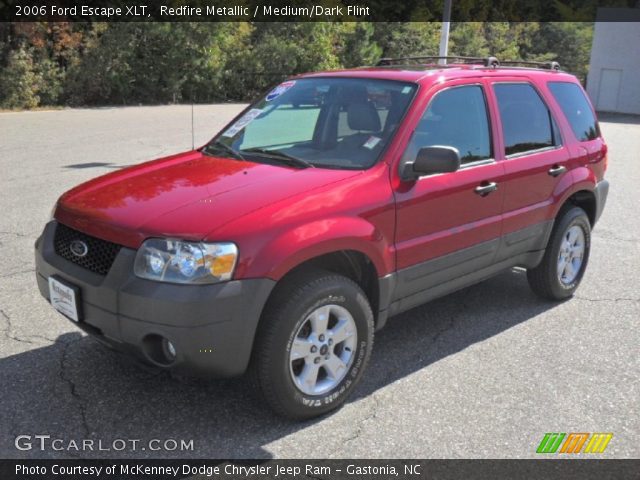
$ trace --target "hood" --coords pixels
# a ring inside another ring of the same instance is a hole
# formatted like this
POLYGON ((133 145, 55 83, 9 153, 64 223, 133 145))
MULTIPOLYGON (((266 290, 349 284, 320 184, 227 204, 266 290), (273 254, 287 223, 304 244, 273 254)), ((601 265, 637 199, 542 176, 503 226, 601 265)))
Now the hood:
POLYGON ((205 156, 196 150, 117 171, 97 178, 73 188, 60 198, 54 217, 62 223, 91 235, 137 249, 144 239, 151 237, 170 237, 199 241, 211 231, 246 214, 286 198, 356 175, 358 171, 334 170, 315 168, 301 169, 242 161, 233 159, 205 156))

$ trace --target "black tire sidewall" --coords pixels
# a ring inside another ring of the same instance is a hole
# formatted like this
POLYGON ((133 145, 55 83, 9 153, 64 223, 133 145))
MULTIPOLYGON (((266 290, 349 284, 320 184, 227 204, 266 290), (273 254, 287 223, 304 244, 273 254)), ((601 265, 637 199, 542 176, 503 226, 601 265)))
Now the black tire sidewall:
POLYGON ((289 304, 282 310, 276 331, 269 349, 272 359, 267 376, 274 383, 273 390, 279 397, 279 402, 290 416, 301 418, 316 416, 333 409, 340 405, 348 396, 358 382, 368 362, 373 342, 373 317, 367 300, 362 291, 349 280, 331 276, 331 281, 323 282, 322 288, 317 291, 310 291, 302 301, 296 304, 289 304), (293 341, 299 329, 311 312, 320 307, 329 304, 339 305, 347 309, 354 319, 357 331, 357 346, 354 353, 355 358, 347 374, 337 386, 323 395, 313 396, 305 394, 296 387, 290 373, 289 354, 293 341))
POLYGON ((591 240, 591 230, 589 220, 585 212, 581 208, 575 207, 570 210, 563 216, 554 233, 551 247, 547 261, 552 262, 548 270, 549 274, 552 278, 548 278, 554 294, 559 298, 563 298, 571 296, 575 291, 579 285, 586 270, 590 254, 591 240), (583 232, 585 240, 585 249, 580 270, 572 282, 568 284, 561 282, 557 273, 557 263, 560 249, 566 233, 572 226, 579 226, 583 232))

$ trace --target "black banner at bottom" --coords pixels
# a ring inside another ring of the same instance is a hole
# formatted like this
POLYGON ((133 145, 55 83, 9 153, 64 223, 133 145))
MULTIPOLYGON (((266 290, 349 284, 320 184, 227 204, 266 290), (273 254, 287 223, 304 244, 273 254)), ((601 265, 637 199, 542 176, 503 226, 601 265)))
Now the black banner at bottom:
POLYGON ((177 460, 108 460, 104 459, 92 460, 85 459, 71 460, 0 460, 0 480, 17 479, 32 480, 41 479, 82 480, 87 479, 114 480, 233 479, 261 480, 266 479, 286 480, 301 479, 327 480, 384 479, 501 479, 581 479, 640 479, 640 460, 618 460, 572 459, 517 460, 197 460, 193 459, 177 460))

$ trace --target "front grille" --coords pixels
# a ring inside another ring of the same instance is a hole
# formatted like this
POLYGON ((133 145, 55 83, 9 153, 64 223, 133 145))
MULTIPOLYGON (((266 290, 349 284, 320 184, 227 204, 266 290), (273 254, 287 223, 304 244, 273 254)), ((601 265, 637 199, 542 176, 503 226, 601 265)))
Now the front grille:
POLYGON ((56 253, 60 256, 84 268, 101 275, 106 275, 109 271, 121 247, 120 245, 96 238, 70 228, 62 224, 58 224, 54 236, 54 248, 56 253), (77 240, 85 243, 87 250, 85 256, 79 256, 73 253, 71 249, 71 243, 77 240))

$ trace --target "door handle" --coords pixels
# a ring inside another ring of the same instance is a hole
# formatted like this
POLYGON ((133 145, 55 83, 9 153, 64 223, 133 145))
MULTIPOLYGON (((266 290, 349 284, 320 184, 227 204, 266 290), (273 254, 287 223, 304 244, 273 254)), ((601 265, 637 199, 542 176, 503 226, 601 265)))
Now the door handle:
POLYGON ((483 197, 498 189, 498 184, 495 182, 486 182, 474 188, 474 192, 479 195, 483 197))
POLYGON ((555 165, 547 171, 550 176, 556 177, 567 171, 567 169, 565 166, 555 165))

